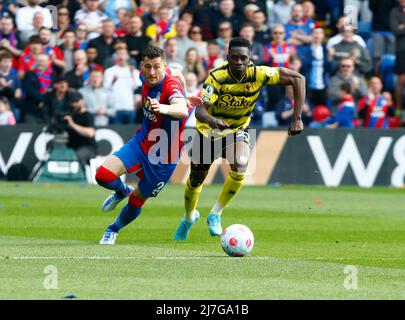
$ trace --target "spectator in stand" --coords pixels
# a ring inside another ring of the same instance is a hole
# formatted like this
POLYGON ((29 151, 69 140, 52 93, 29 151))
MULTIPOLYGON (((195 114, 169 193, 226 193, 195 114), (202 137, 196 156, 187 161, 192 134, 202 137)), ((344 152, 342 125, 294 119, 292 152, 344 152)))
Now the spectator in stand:
POLYGON ((266 16, 264 12, 265 11, 258 10, 254 13, 253 22, 253 23, 255 31, 255 36, 254 40, 258 42, 263 44, 270 43, 271 40, 270 29, 266 23, 266 16))
POLYGON ((63 43, 64 39, 65 32, 72 29, 74 27, 73 26, 70 19, 70 15, 68 7, 64 5, 59 5, 57 8, 57 15, 58 19, 57 20, 58 28, 55 35, 57 45, 61 45, 63 43))
POLYGON ((161 44, 166 39, 176 36, 176 24, 169 21, 169 12, 167 7, 163 6, 158 9, 158 21, 148 26, 145 31, 145 35, 149 37, 157 44, 161 44))
POLYGON ((145 50, 152 40, 151 38, 144 35, 142 31, 143 22, 141 17, 135 15, 130 18, 129 31, 129 35, 125 38, 128 48, 130 56, 136 61, 136 65, 139 66, 141 61, 141 53, 145 50))
POLYGON ((244 11, 244 8, 248 5, 253 4, 257 6, 258 6, 258 10, 262 10, 265 14, 267 17, 267 2, 274 2, 273 0, 267 1, 269 0, 239 0, 235 1, 235 12, 239 15, 243 15, 244 11))
MULTIPOLYGON (((327 42, 327 49, 329 49, 343 41, 343 36, 345 29, 349 22, 347 18, 345 16, 341 16, 338 20, 336 24, 336 27, 338 31, 338 34, 330 38, 327 42)), ((361 47, 366 48, 367 48, 366 44, 362 37, 354 33, 353 37, 353 41, 360 45, 361 47)))
POLYGON ((162 1, 160 0, 150 0, 148 4, 147 5, 148 11, 143 13, 144 30, 146 30, 148 26, 154 24, 159 21, 159 10, 162 6, 162 1))
POLYGON ((168 67, 175 69, 181 72, 183 72, 183 71, 185 67, 185 61, 178 58, 178 49, 177 40, 174 38, 170 38, 168 39, 167 39, 164 45, 164 47, 166 55, 166 63, 168 67))
POLYGON ((14 26, 13 19, 9 16, 2 16, 0 22, 0 49, 2 49, 6 50, 11 53, 11 54, 17 58, 21 56, 22 55, 22 51, 17 48, 18 46, 18 40, 15 32, 14 31, 14 26))
POLYGON ((230 41, 233 37, 233 30, 232 23, 228 21, 224 21, 218 24, 218 33, 219 35, 216 40, 218 44, 220 50, 223 55, 226 54, 227 49, 230 41))
POLYGON ((354 98, 356 102, 363 97, 367 95, 367 86, 363 77, 355 74, 354 72, 355 68, 354 62, 352 58, 346 57, 347 58, 342 58, 340 62, 339 71, 333 76, 330 79, 327 91, 328 98, 332 104, 333 112, 342 98, 339 91, 340 85, 345 82, 351 83, 351 91, 354 98))
MULTIPOLYGON (((117 59, 116 54, 118 50, 123 49, 128 51, 128 48, 126 43, 124 39, 117 39, 117 40, 114 45, 114 54, 106 59, 104 67, 107 68, 108 68, 112 67, 115 63, 116 59, 117 59)), ((136 67, 137 65, 135 60, 130 57, 129 60, 129 64, 132 66, 136 67)))
POLYGON ((176 24, 178 20, 182 20, 187 22, 190 26, 194 25, 194 11, 184 10, 183 10, 180 15, 176 21, 176 24))
POLYGON ((207 49, 207 57, 206 61, 203 62, 208 74, 212 69, 218 66, 225 60, 224 57, 219 49, 219 47, 216 41, 212 40, 208 42, 207 49))
POLYGON ((309 90, 309 99, 312 105, 325 105, 327 102, 326 88, 327 88, 328 75, 330 70, 330 64, 328 60, 328 52, 324 43, 323 44, 324 36, 324 32, 322 28, 314 28, 312 35, 312 43, 310 47, 310 59, 307 68, 304 68, 304 73, 307 78, 307 82, 309 90))
POLYGON ((356 107, 354 99, 351 93, 352 88, 350 83, 344 82, 339 86, 340 92, 341 100, 337 108, 336 116, 334 121, 327 126, 330 128, 354 128, 355 115, 356 111, 356 107))
POLYGON ((116 39, 114 38, 115 26, 114 22, 111 20, 105 20, 102 24, 102 34, 98 37, 94 39, 89 42, 89 46, 96 47, 98 53, 96 63, 105 67, 106 59, 114 54, 114 46, 116 39))
POLYGON ((189 35, 190 39, 194 42, 196 48, 197 48, 199 55, 202 59, 206 59, 207 55, 208 55, 207 51, 207 47, 208 43, 207 42, 203 40, 202 28, 198 25, 193 25, 189 31, 189 35))
POLYGON ((119 49, 117 53, 116 65, 106 70, 104 76, 104 87, 112 92, 114 100, 114 109, 116 113, 116 117, 114 121, 117 124, 131 124, 135 123, 136 112, 135 107, 136 103, 134 93, 141 85, 139 77, 139 71, 129 64, 129 55, 126 49, 119 49))
POLYGON ((87 60, 87 64, 91 70, 96 69, 104 71, 105 68, 102 66, 96 63, 98 52, 97 53, 97 48, 93 47, 87 47, 86 52, 87 60))
POLYGON ((400 0, 400 6, 393 9, 390 13, 390 26, 396 38, 396 64, 395 71, 398 76, 397 84, 396 89, 396 103, 397 113, 402 112, 402 122, 404 126, 405 122, 405 112, 403 112, 404 107, 404 103, 403 99, 405 84, 405 22, 405 0, 400 0))
POLYGON ((129 35, 129 29, 130 19, 132 15, 132 12, 123 8, 122 8, 117 11, 117 16, 119 20, 119 22, 116 26, 114 37, 119 38, 124 38, 129 35))
POLYGON ((303 11, 303 6, 300 4, 296 4, 292 7, 291 14, 291 18, 285 26, 286 32, 286 38, 287 42, 295 46, 296 46, 297 56, 302 60, 303 65, 307 65, 308 61, 309 52, 309 48, 308 44, 310 44, 312 40, 312 32, 315 26, 312 20, 303 21, 304 16, 303 11))
POLYGON ((30 37, 28 45, 28 48, 26 49, 26 53, 23 54, 19 60, 18 67, 18 74, 21 80, 23 78, 25 73, 34 69, 37 55, 44 52, 43 44, 42 43, 41 38, 37 35, 35 35, 30 37))
POLYGON ((90 70, 88 63, 86 51, 82 50, 78 50, 74 52, 73 58, 74 64, 74 69, 66 73, 66 78, 70 87, 77 90, 83 87, 85 83, 89 78, 90 70))
POLYGON ((264 63, 269 66, 274 67, 284 67, 288 68, 291 57, 296 56, 296 50, 295 46, 285 41, 286 32, 284 26, 280 24, 275 24, 272 29, 272 35, 273 41, 263 46, 264 59, 264 63))
POLYGON ((51 42, 52 34, 51 30, 47 28, 43 27, 44 28, 41 28, 39 32, 39 36, 41 39, 44 50, 45 53, 51 58, 52 64, 53 67, 56 68, 57 72, 60 73, 62 72, 65 66, 64 58, 62 50, 58 47, 54 46, 55 45, 51 42))
POLYGON ((292 9, 295 4, 295 1, 291 0, 281 0, 276 3, 273 7, 269 14, 268 23, 269 21, 269 26, 272 27, 277 24, 281 24, 286 25, 291 18, 291 13, 292 9))
POLYGON ((39 31, 43 26, 44 28, 44 14, 40 11, 39 11, 34 14, 33 19, 33 27, 34 28, 25 30, 19 31, 18 36, 18 41, 19 49, 24 49, 24 48, 29 41, 30 37, 34 35, 38 35, 39 31))
POLYGON ((49 28, 53 28, 53 23, 51 13, 48 9, 39 6, 40 0, 28 0, 27 5, 23 7, 18 9, 16 15, 16 21, 17 29, 21 32, 30 31, 34 30, 33 22, 34 14, 38 12, 42 13, 44 19, 43 26, 49 28))
POLYGON ((16 125, 16 120, 14 115, 12 111, 11 113, 10 106, 6 97, 0 97, 0 126, 3 125, 8 126, 12 126, 16 125))
POLYGON ((372 31, 372 53, 376 72, 379 73, 380 69, 381 56, 388 53, 393 55, 395 51, 395 37, 391 30, 390 26, 389 15, 387 15, 387 12, 391 12, 391 10, 397 6, 397 0, 387 0, 385 1, 369 0, 369 7, 372 12, 372 23, 371 27, 372 31))
POLYGON ((204 0, 196 0, 193 7, 189 1, 188 8, 194 12, 194 19, 193 23, 200 26, 202 29, 202 33, 204 36, 204 40, 208 41, 215 39, 216 35, 216 31, 214 23, 211 21, 215 13, 212 3, 204 0))
POLYGON ((251 4, 248 4, 244 7, 243 12, 244 20, 245 22, 254 23, 254 15, 256 11, 260 10, 259 6, 255 5, 257 4, 249 3, 251 4))
POLYGON ((0 54, 0 97, 6 97, 10 103, 12 112, 19 123, 21 119, 20 109, 17 108, 16 100, 22 99, 21 81, 18 76, 17 71, 12 67, 13 63, 13 57, 10 52, 6 51, 2 51, 0 54))
POLYGON ((392 107, 391 109, 387 100, 382 93, 383 85, 381 79, 377 76, 373 76, 369 81, 368 95, 362 98, 358 104, 359 116, 362 120, 363 127, 374 128, 389 128, 389 117, 394 115, 395 111, 392 107))
POLYGON ((86 85, 78 91, 82 94, 87 109, 94 117, 96 126, 105 126, 109 124, 109 119, 112 118, 113 119, 116 115, 114 107, 114 102, 113 97, 111 91, 104 88, 103 85, 103 72, 97 69, 93 69, 90 74, 90 77, 87 85, 86 85))
POLYGON ((185 75, 189 73, 194 73, 197 77, 198 81, 198 85, 199 84, 203 83, 206 79, 206 73, 203 65, 199 56, 198 51, 196 48, 191 48, 186 52, 185 63, 185 67, 183 70, 183 74, 185 75))
POLYGON ((131 0, 123 0, 119 1, 113 0, 103 0, 101 3, 101 8, 108 16, 110 20, 111 18, 118 27, 120 21, 118 15, 119 10, 122 9, 134 11, 136 11, 137 7, 136 2, 131 0))
POLYGON ((196 45, 193 40, 191 40, 188 36, 189 31, 191 27, 191 25, 185 21, 183 20, 178 20, 176 24, 176 26, 177 34, 175 38, 179 49, 177 53, 177 58, 184 60, 187 51, 191 48, 196 48, 196 45))
POLYGON ((88 48, 88 43, 89 43, 87 39, 88 29, 86 25, 87 24, 82 23, 80 24, 78 24, 75 31, 75 45, 74 43, 75 49, 86 50, 87 46, 88 48))
POLYGON ((25 99, 22 105, 23 119, 23 123, 33 123, 43 125, 49 124, 49 118, 44 106, 43 100, 46 93, 52 86, 53 75, 52 72, 52 68, 49 61, 49 56, 44 53, 39 53, 35 59, 35 67, 32 71, 28 71, 25 75, 22 82, 22 87, 25 99))
POLYGON ((66 73, 74 69, 74 64, 73 57, 75 49, 74 43, 75 45, 75 34, 74 30, 70 29, 65 31, 64 34, 63 39, 63 43, 58 47, 61 51, 64 58, 64 65, 63 73, 66 73))
POLYGON ((83 98, 81 94, 77 92, 71 94, 70 103, 70 110, 72 115, 68 115, 64 118, 67 122, 67 131, 69 136, 68 147, 74 149, 83 167, 89 164, 89 160, 97 156, 97 145, 95 141, 94 117, 85 109, 83 98))
POLYGON ((83 4, 84 6, 83 8, 76 12, 74 20, 76 25, 84 23, 87 27, 88 33, 88 37, 90 40, 99 37, 102 30, 103 21, 108 19, 108 16, 103 12, 99 10, 99 0, 84 0, 83 4))
POLYGON ((43 108, 46 113, 51 125, 56 125, 58 120, 60 116, 69 113, 69 101, 72 90, 69 91, 68 81, 65 77, 61 76, 56 78, 53 84, 53 90, 45 93, 43 101, 43 108))
POLYGON ((302 21, 305 25, 306 23, 313 24, 315 27, 315 6, 312 1, 307 0, 303 2, 302 1, 303 11, 303 17, 302 21))
POLYGON ((254 40, 255 34, 254 28, 252 24, 248 22, 247 22, 243 24, 242 25, 240 29, 240 36, 245 39, 249 41, 251 44, 251 53, 252 51, 251 58, 252 62, 257 65, 262 65, 264 62, 264 53, 262 44, 254 40))
POLYGON ((349 57, 355 61, 356 71, 364 75, 370 71, 372 67, 371 64, 371 59, 368 50, 364 48, 354 41, 354 29, 351 25, 347 25, 343 33, 343 40, 329 49, 329 59, 332 64, 332 72, 334 72, 338 69, 341 59, 349 57))
POLYGON ((215 11, 210 20, 211 26, 211 30, 217 31, 216 37, 221 36, 218 32, 220 30, 220 26, 222 22, 227 21, 231 23, 232 29, 235 34, 239 34, 239 29, 244 20, 240 16, 235 13, 235 4, 234 0, 219 0, 218 11, 215 11))

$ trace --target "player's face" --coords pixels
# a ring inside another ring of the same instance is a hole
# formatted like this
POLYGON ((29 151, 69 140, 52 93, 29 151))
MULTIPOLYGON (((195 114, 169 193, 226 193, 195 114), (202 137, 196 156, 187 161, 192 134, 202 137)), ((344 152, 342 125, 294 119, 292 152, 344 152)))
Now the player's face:
POLYGON ((143 61, 142 70, 143 68, 145 78, 148 83, 152 86, 154 86, 158 84, 163 80, 165 73, 165 64, 162 58, 160 57, 151 59, 147 57, 145 57, 143 61))
POLYGON ((232 72, 235 73, 242 74, 246 73, 247 67, 249 65, 250 61, 250 53, 248 48, 244 47, 233 47, 229 50, 228 55, 228 60, 229 66, 232 72))

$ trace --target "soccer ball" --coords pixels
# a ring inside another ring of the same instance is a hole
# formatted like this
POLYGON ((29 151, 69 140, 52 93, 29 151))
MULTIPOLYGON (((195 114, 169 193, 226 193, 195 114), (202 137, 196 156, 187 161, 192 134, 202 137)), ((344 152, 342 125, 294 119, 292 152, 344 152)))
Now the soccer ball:
POLYGON ((224 230, 221 236, 221 244, 223 249, 229 256, 236 257, 241 257, 245 256, 252 251, 254 243, 254 237, 251 231, 247 226, 240 224, 235 224, 230 226, 224 230))

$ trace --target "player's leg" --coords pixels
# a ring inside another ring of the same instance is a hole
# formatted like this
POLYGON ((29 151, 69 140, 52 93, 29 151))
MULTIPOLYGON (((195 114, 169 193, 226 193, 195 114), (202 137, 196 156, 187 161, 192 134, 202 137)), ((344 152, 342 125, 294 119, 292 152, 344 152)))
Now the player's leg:
POLYGON ((120 213, 116 219, 112 224, 108 226, 101 240, 100 239, 100 244, 108 244, 112 245, 115 244, 116 239, 120 230, 129 224, 137 218, 141 213, 142 208, 145 203, 147 198, 142 195, 141 191, 136 187, 135 190, 131 193, 129 197, 128 204, 122 209, 120 213))
POLYGON ((200 217, 200 213, 196 210, 200 194, 202 190, 203 184, 208 172, 210 165, 199 164, 195 164, 191 163, 191 171, 188 179, 186 183, 185 190, 184 201, 185 209, 184 216, 180 224, 175 233, 174 240, 184 240, 188 237, 189 231, 194 223, 198 221, 200 217))
POLYGON ((120 156, 115 154, 108 157, 103 164, 97 171, 96 176, 96 180, 99 185, 107 189, 114 191, 104 202, 102 206, 102 211, 106 212, 114 210, 119 203, 121 201, 131 193, 134 189, 133 187, 128 185, 124 184, 120 177, 122 175, 127 172, 126 167, 123 162, 119 157, 120 156))
POLYGON ((207 175, 212 162, 218 155, 215 149, 214 143, 199 133, 197 133, 193 138, 193 144, 191 150, 191 170, 185 186, 184 203, 185 208, 183 217, 175 233, 174 240, 184 240, 188 237, 190 229, 194 223, 198 221, 200 217, 200 213, 196 210, 200 194, 202 190, 204 181, 207 175))
POLYGON ((244 131, 241 131, 236 134, 236 142, 225 147, 225 156, 230 164, 231 170, 218 197, 207 218, 210 233, 214 236, 220 236, 222 232, 221 221, 221 215, 225 207, 226 208, 242 187, 245 177, 245 173, 247 169, 250 152, 249 138, 248 133, 244 131))

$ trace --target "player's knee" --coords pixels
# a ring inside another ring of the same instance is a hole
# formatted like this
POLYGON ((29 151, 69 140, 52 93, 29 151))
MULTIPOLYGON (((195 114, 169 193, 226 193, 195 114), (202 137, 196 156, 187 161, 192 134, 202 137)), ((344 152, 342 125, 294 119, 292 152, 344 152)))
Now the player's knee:
POLYGON ((205 179, 206 175, 204 175, 200 173, 196 174, 191 174, 190 177, 190 185, 192 188, 196 188, 202 185, 205 179))
POLYGON ((103 166, 101 166, 97 171, 95 177, 96 182, 101 186, 107 183, 114 181, 117 177, 115 174, 103 166))

